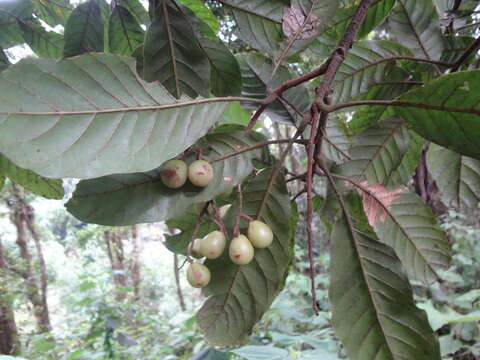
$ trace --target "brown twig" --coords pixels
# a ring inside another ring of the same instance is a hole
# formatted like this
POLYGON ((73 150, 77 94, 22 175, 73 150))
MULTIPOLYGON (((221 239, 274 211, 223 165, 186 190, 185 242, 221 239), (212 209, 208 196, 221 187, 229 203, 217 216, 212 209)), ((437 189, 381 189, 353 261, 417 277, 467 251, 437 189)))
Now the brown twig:
POLYGON ((243 196, 241 188, 241 185, 237 185, 237 191, 238 197, 237 195, 238 207, 238 212, 236 218, 235 224, 233 230, 234 236, 237 237, 240 235, 240 229, 239 231, 240 225, 241 215, 243 211, 243 196))
POLYGON ((474 40, 467 50, 460 56, 460 58, 453 63, 451 67, 451 72, 456 72, 460 67, 468 58, 472 54, 479 49, 480 45, 480 37, 478 37, 475 41, 474 40))

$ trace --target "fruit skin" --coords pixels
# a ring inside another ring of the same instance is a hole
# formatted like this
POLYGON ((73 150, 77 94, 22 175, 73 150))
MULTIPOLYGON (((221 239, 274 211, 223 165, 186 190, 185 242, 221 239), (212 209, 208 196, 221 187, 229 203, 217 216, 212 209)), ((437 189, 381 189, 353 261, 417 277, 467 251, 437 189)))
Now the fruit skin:
POLYGON ((212 182, 214 176, 214 172, 212 166, 207 161, 201 160, 197 160, 190 164, 188 168, 188 178, 193 185, 200 187, 205 187, 212 182))
POLYGON ((238 265, 245 265, 251 262, 254 256, 254 249, 251 243, 248 238, 244 235, 240 235, 237 237, 233 238, 229 248, 229 252, 230 258, 232 262, 238 265))
POLYGON ((187 179, 187 174, 188 170, 187 166, 185 162, 181 160, 170 160, 163 165, 160 173, 161 179, 164 185, 170 188, 176 189, 182 187, 185 183, 187 179))
POLYGON ((195 239, 194 239, 192 243, 188 246, 190 246, 191 257, 192 256, 195 258, 199 259, 204 257, 205 256, 201 253, 200 244, 201 239, 197 238, 195 239))
POLYGON ((248 238, 251 242, 254 247, 259 248, 263 248, 267 247, 272 243, 273 239, 273 233, 268 225, 258 220, 254 220, 249 223, 248 232, 248 238))
POLYGON ((198 263, 191 263, 187 270, 187 280, 192 287, 199 288, 205 287, 209 282, 211 278, 211 274, 209 269, 205 265, 198 263))
POLYGON ((223 252, 225 248, 226 244, 226 239, 224 234, 220 231, 214 231, 210 233, 200 241, 200 253, 209 259, 214 259, 219 257, 223 252))

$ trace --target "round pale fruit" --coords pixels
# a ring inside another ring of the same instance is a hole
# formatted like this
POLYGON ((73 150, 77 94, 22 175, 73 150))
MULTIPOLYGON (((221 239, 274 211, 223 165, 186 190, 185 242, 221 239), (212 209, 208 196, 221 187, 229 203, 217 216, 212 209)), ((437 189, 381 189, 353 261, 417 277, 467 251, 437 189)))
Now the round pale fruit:
POLYGON ((228 205, 224 205, 219 208, 219 215, 220 219, 223 219, 231 206, 231 204, 226 204, 228 205))
POLYGON ((233 190, 233 186, 230 186, 227 190, 216 197, 217 200, 222 200, 226 199, 231 195, 233 190))
POLYGON ((185 184, 187 177, 188 168, 185 162, 181 160, 170 160, 164 164, 162 168, 160 173, 161 179, 164 185, 170 188, 176 189, 181 187, 185 184))
POLYGON ((243 235, 239 235, 238 237, 233 238, 229 248, 229 252, 230 258, 232 262, 238 265, 245 265, 251 262, 254 256, 254 249, 251 243, 247 237, 243 235))
POLYGON ((188 178, 193 185, 200 187, 206 187, 213 180, 214 174, 212 166, 206 161, 202 160, 197 160, 190 164, 188 168, 188 178))
POLYGON ((200 241, 200 251, 203 255, 209 259, 214 259, 219 257, 223 252, 225 248, 226 244, 226 239, 224 234, 220 231, 214 231, 210 233, 200 241))
POLYGON ((209 282, 211 278, 211 274, 209 269, 205 265, 198 263, 191 263, 187 270, 187 279, 191 286, 197 288, 201 288, 206 286, 209 282))
POLYGON ((273 235, 272 231, 268 225, 258 220, 254 220, 249 223, 248 232, 248 238, 251 242, 254 247, 259 248, 263 248, 267 247, 272 243, 273 239, 273 235))
POLYGON ((197 238, 190 243, 190 250, 191 256, 198 259, 204 257, 204 256, 201 252, 200 245, 201 239, 197 238))

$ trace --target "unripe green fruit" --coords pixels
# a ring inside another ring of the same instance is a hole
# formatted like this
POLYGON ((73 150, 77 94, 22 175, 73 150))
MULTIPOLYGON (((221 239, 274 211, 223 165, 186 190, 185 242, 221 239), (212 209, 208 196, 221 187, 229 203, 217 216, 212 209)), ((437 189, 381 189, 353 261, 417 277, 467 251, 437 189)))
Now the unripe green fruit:
POLYGON ((226 244, 226 240, 225 236, 222 232, 218 231, 213 231, 200 241, 200 251, 203 255, 209 259, 214 259, 219 257, 223 252, 225 248, 226 244))
POLYGON ((209 282, 211 278, 211 274, 209 269, 205 265, 198 263, 191 263, 187 270, 187 280, 190 284, 192 286, 196 288, 201 288, 206 286, 209 282))
POLYGON ((214 174, 212 166, 206 161, 202 160, 197 160, 190 164, 188 168, 188 178, 193 185, 200 187, 204 187, 208 185, 213 180, 214 174))
POLYGON ((190 250, 191 256, 198 259, 204 257, 204 256, 201 251, 200 246, 201 239, 195 238, 191 244, 190 242, 190 250))
POLYGON ((233 190, 233 186, 230 186, 227 190, 216 197, 217 200, 222 200, 226 199, 231 195, 233 190))
POLYGON ((163 166, 160 173, 161 179, 164 185, 170 188, 176 189, 182 187, 185 183, 187 178, 187 174, 188 170, 185 162, 181 160, 171 160, 166 163, 163 166))
POLYGON ((272 231, 268 225, 258 220, 254 220, 249 223, 248 232, 248 238, 251 242, 254 247, 259 248, 263 248, 267 247, 272 243, 273 239, 273 235, 272 231))
POLYGON ((228 205, 224 205, 219 208, 219 215, 220 219, 223 219, 231 206, 231 204, 226 204, 228 205))
POLYGON ((230 258, 232 262, 238 265, 245 265, 251 262, 254 256, 254 249, 251 243, 247 237, 243 235, 233 238, 230 245, 229 252, 230 258))

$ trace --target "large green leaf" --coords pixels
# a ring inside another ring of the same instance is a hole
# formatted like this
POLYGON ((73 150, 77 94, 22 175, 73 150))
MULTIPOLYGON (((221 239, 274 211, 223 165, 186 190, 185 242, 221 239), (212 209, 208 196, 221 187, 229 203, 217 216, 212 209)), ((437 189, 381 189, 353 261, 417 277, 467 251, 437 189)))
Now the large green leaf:
POLYGON ((408 147, 399 165, 391 175, 389 180, 386 185, 407 185, 416 169, 422 153, 424 141, 423 138, 413 131, 409 131, 409 140, 408 147))
POLYGON ((358 181, 366 181, 369 183, 391 184, 395 173, 399 170, 400 165, 407 150, 409 142, 409 133, 403 122, 396 117, 392 117, 356 135, 352 140, 352 145, 350 152, 352 160, 344 164, 341 168, 342 174, 346 175, 358 181))
POLYGON ((212 30, 215 36, 220 30, 220 25, 218 20, 209 8, 204 4, 202 0, 178 0, 190 9, 195 15, 209 26, 212 30))
POLYGON ((184 93, 191 97, 195 97, 199 94, 207 97, 210 92, 210 65, 207 57, 198 44, 194 30, 184 10, 171 0, 166 0, 159 3, 155 11, 155 18, 149 27, 145 37, 145 43, 143 49, 143 78, 148 81, 158 81, 166 87, 177 99, 184 93))
POLYGON ((346 126, 344 122, 341 118, 337 117, 331 117, 328 121, 326 125, 326 137, 322 144, 322 153, 327 158, 337 163, 342 163, 350 159, 349 152, 351 142, 347 135, 346 130, 346 126))
MULTIPOLYGON (((274 241, 269 247, 262 249, 255 249, 255 255, 253 261, 247 265, 241 266, 236 265, 229 259, 227 250, 220 258, 205 262, 212 274, 212 278, 208 286, 204 290, 204 295, 209 296, 197 314, 198 323, 208 342, 212 344, 229 346, 240 343, 251 331, 254 325, 268 309, 276 296, 283 286, 288 267, 293 257, 293 234, 294 224, 290 223, 291 213, 289 196, 283 176, 279 174, 272 180, 274 168, 270 167, 263 170, 243 188, 244 205, 243 209, 245 213, 267 223, 274 232, 274 241)), ((242 221, 240 230, 245 234, 247 223, 242 221)), ((236 211, 231 211, 231 215, 235 215, 236 211)), ((233 204, 234 210, 238 204, 233 204)))
POLYGON ((282 33, 282 21, 283 9, 289 5, 290 0, 220 0, 220 2, 228 7, 232 11, 234 19, 238 25, 238 33, 240 38, 253 48, 268 53, 266 54, 274 55, 278 53, 283 38, 282 33))
POLYGON ((379 184, 369 185, 366 182, 362 183, 364 191, 361 192, 363 199, 363 205, 370 224, 375 230, 380 241, 392 247, 404 265, 409 276, 414 279, 429 283, 438 279, 437 271, 447 269, 450 261, 450 254, 448 242, 444 233, 438 225, 436 219, 431 210, 416 194, 408 192, 404 187, 394 189, 386 188, 379 184))
POLYGON ((3 49, 0 46, 0 72, 6 69, 10 64, 10 62, 7 57, 3 49))
POLYGON ((0 153, 0 178, 2 175, 9 178, 23 187, 32 193, 48 199, 62 199, 64 195, 64 191, 62 183, 62 180, 52 179, 48 179, 38 175, 31 171, 19 167, 0 153))
POLYGON ((417 57, 438 60, 441 56, 444 46, 444 42, 437 13, 433 4, 432 0, 398 0, 392 12, 389 17, 389 24, 398 42, 410 49, 417 57))
POLYGON ((30 0, 4 0, 0 2, 0 47, 7 48, 24 43, 19 23, 31 19, 33 8, 30 0))
MULTIPOLYGON (((246 55, 240 55, 237 57, 239 61, 242 74, 242 79, 243 83, 242 94, 244 96, 262 99, 266 96, 267 87, 274 88, 280 85, 287 80, 294 77, 285 66, 280 66, 273 79, 271 77, 274 67, 271 60, 257 53, 253 53, 246 55)), ((274 121, 287 124, 296 123, 296 116, 294 111, 288 106, 278 100, 267 107, 266 112, 269 117, 274 121)), ((309 105, 309 96, 306 87, 298 86, 283 93, 284 98, 302 112, 306 111, 309 105)), ((257 105, 245 104, 252 108, 257 108, 257 105)))
MULTIPOLYGON (((363 38, 369 34, 373 30, 384 21, 392 9, 395 2, 395 0, 375 0, 369 8, 367 12, 364 20, 358 31, 357 38, 363 38)), ((329 33, 334 34, 338 37, 342 36, 345 32, 347 27, 359 6, 355 5, 337 10, 333 22, 327 30, 329 33)))
MULTIPOLYGON (((160 176, 160 169, 156 169, 146 173, 114 175, 88 180, 81 181, 78 186, 72 198, 67 204, 67 210, 80 220, 105 225, 128 225, 138 223, 162 221, 179 216, 191 205, 198 202, 210 200, 225 191, 231 186, 242 182, 253 169, 252 158, 261 159, 261 151, 257 150, 245 152, 227 159, 213 163, 215 178, 207 187, 199 189, 191 185, 186 185, 181 189, 170 189, 163 185, 160 176)), ((208 152, 202 154, 204 159, 213 160, 257 143, 256 138, 241 131, 235 132, 221 132, 207 135, 196 144, 198 148, 211 148, 208 152)))
POLYGON ((113 53, 125 55, 132 55, 135 49, 141 45, 142 45, 144 38, 144 31, 140 26, 135 17, 131 14, 129 10, 121 6, 116 6, 110 17, 109 24, 109 50, 113 53))
POLYGON ((409 123, 414 130, 427 139, 464 155, 480 159, 480 70, 473 70, 445 75, 432 81, 421 88, 415 89, 397 98, 401 102, 408 102, 394 109, 403 119, 409 123), (412 107, 407 103, 413 103, 412 107))
POLYGON ((207 132, 210 127, 221 119, 227 103, 201 99, 194 101, 177 101, 158 83, 146 83, 136 75, 133 58, 102 54, 80 56, 62 61, 43 59, 25 59, 0 74, 0 151, 19 165, 48 177, 66 177, 89 178, 111 174, 149 171, 188 148, 207 132))
POLYGON ((435 144, 431 144, 427 154, 428 169, 439 188, 443 200, 447 203, 452 203, 459 207, 465 205, 473 208, 477 207, 480 201, 480 161, 460 154, 442 147, 435 144))
POLYGON ((417 308, 413 300, 412 290, 399 260, 391 249, 365 234, 349 226, 346 220, 343 216, 335 225, 332 236, 330 298, 332 305, 332 320, 335 332, 346 348, 349 358, 353 360, 379 359, 386 360, 441 360, 438 341, 435 334, 429 325, 425 312, 417 308))
POLYGON ((147 11, 140 0, 117 0, 117 4, 127 9, 136 19, 140 24, 144 24, 147 25, 150 23, 150 19, 147 11))
MULTIPOLYGON (((182 231, 180 233, 173 235, 166 235, 165 246, 171 251, 179 254, 186 255, 188 250, 189 243, 191 242, 193 234, 194 233, 198 217, 198 212, 193 205, 180 216, 171 219, 166 222, 169 228, 178 229, 182 231)), ((199 227, 196 233, 196 238, 202 238, 213 231, 218 230, 217 225, 210 221, 204 221, 199 227)))
POLYGON ((57 33, 52 31, 47 31, 40 23, 31 21, 33 22, 25 22, 19 24, 25 41, 38 56, 48 58, 61 58, 63 53, 64 41, 63 35, 57 33))
POLYGON ((40 19, 44 21, 49 25, 53 27, 59 24, 61 25, 65 25, 72 10, 72 7, 69 0, 33 0, 34 8, 34 12, 40 19))
POLYGON ((104 49, 104 21, 102 16, 100 7, 96 0, 90 0, 77 6, 70 15, 65 30, 65 38, 64 57, 70 57, 91 52, 102 52, 104 49))
POLYGON ((366 40, 355 43, 349 52, 344 62, 340 67, 336 75, 334 83, 334 102, 343 102, 360 94, 367 92, 370 86, 381 84, 385 79, 394 62, 388 59, 398 56, 405 56, 410 55, 409 50, 400 45, 393 42, 382 40, 366 40))

